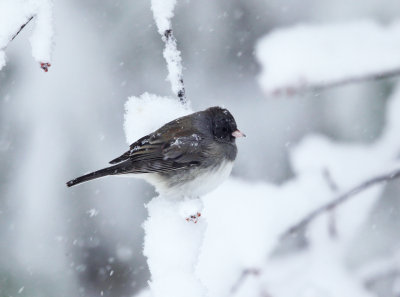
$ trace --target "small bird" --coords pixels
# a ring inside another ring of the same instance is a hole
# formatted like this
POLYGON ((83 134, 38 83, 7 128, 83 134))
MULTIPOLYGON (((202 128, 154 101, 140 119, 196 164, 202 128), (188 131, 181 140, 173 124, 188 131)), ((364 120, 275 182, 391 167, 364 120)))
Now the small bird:
POLYGON ((202 111, 198 112, 173 120, 152 133, 145 136, 130 145, 130 149, 119 157, 109 162, 115 165, 81 176, 66 183, 70 187, 94 179, 111 175, 124 175, 133 174, 144 179, 156 187, 156 191, 163 195, 185 197, 199 197, 214 189, 228 177, 232 169, 237 153, 235 138, 246 136, 237 127, 235 120, 228 110, 220 107, 212 107, 202 111))

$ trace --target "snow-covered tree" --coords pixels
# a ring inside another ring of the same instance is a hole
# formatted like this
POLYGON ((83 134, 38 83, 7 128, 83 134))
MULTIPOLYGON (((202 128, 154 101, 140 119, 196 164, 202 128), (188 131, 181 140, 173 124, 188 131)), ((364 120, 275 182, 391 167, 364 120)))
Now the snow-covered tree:
POLYGON ((281 1, 216 1, 194 2, 152 0, 148 2, 55 2, 53 19, 53 3, 46 0, 0 0, 0 112, 0 163, 1 167, 0 234, 0 293, 6 296, 132 296, 140 289, 139 297, 222 296, 314 297, 373 296, 391 297, 399 294, 400 268, 397 227, 400 167, 400 86, 397 81, 400 65, 399 25, 395 18, 396 0, 358 5, 344 0, 305 4, 295 3, 283 5, 281 1), (108 179, 71 191, 65 189, 64 182, 78 171, 89 170, 124 148, 122 130, 128 144, 175 118, 210 105, 224 105, 233 110, 248 138, 239 145, 239 155, 231 178, 213 192, 197 200, 176 201, 158 195, 139 181, 108 179), (31 41, 33 57, 46 71, 52 60, 53 36, 52 21, 56 23, 57 41, 54 47, 55 66, 49 75, 37 76, 26 59, 24 33, 28 34, 35 20, 31 41), (186 220, 187 216, 201 211, 196 223, 186 220), (375 215, 383 216, 386 227, 375 223, 375 215), (142 265, 142 252, 150 274, 142 265), (144 238, 139 233, 143 220, 144 238))

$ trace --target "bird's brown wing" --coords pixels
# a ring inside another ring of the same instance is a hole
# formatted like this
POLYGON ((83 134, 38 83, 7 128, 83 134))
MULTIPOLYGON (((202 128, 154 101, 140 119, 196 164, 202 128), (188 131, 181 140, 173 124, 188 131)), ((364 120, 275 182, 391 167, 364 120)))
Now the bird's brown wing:
POLYGON ((128 166, 130 163, 131 170, 122 170, 125 172, 149 173, 150 172, 165 172, 193 166, 199 166, 206 156, 203 153, 204 149, 201 135, 184 133, 184 131, 178 131, 172 134, 174 136, 166 141, 162 136, 165 135, 156 131, 140 139, 131 145, 129 150, 119 157, 109 162, 112 164, 120 163, 128 166))
POLYGON ((147 153, 150 154, 155 153, 161 149, 160 145, 162 144, 162 140, 160 138, 158 139, 157 140, 155 136, 153 136, 157 134, 152 133, 141 138, 135 142, 130 145, 130 149, 126 152, 117 158, 112 160, 108 163, 113 164, 119 163, 126 160, 131 159, 135 156, 137 156, 142 155, 147 153))

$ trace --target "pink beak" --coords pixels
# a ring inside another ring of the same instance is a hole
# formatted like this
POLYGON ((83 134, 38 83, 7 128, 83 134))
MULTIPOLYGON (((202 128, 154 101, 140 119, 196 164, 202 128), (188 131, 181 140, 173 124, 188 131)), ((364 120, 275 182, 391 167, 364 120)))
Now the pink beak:
POLYGON ((236 138, 242 137, 246 137, 246 135, 239 130, 237 130, 233 132, 232 135, 233 136, 236 138))

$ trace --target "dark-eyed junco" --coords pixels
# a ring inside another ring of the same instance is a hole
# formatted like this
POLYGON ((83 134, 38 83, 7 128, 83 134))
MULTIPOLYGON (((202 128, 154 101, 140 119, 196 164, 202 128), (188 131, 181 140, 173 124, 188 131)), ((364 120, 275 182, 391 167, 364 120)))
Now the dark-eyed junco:
POLYGON ((226 109, 218 107, 212 107, 203 111, 197 112, 174 120, 166 124, 154 132, 141 138, 129 146, 131 149, 109 163, 115 165, 90 173, 67 182, 68 187, 94 179, 110 175, 120 175, 133 174, 146 180, 155 186, 160 194, 191 197, 198 197, 214 189, 229 176, 237 153, 235 138, 246 136, 237 129, 236 123, 230 112, 226 109))

